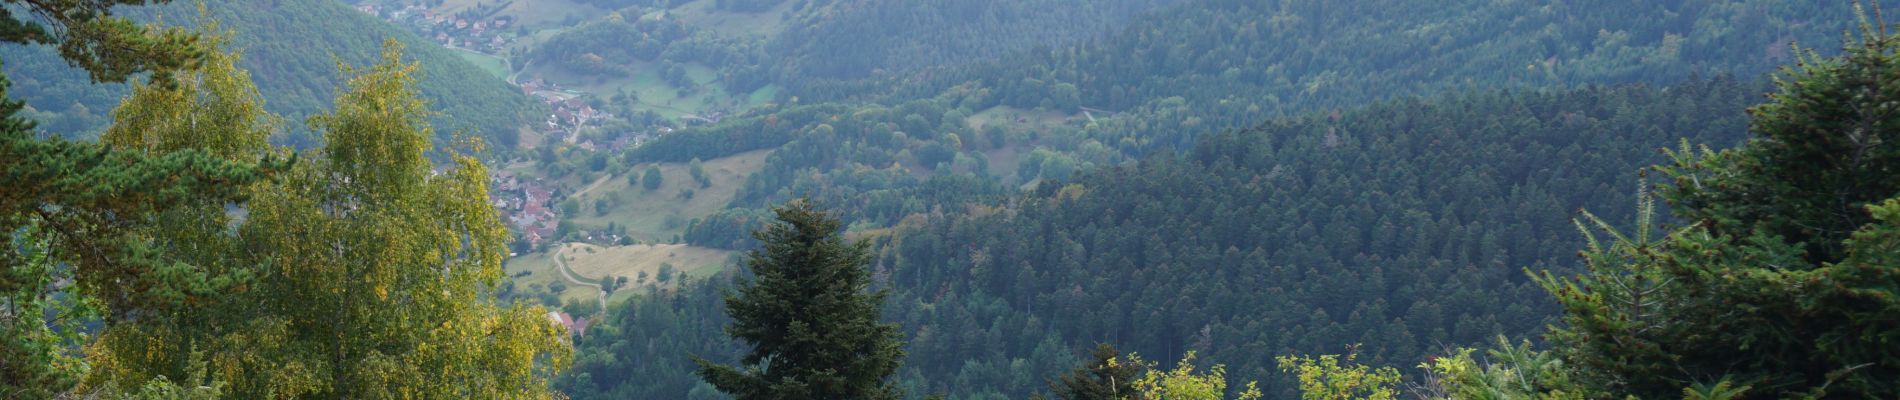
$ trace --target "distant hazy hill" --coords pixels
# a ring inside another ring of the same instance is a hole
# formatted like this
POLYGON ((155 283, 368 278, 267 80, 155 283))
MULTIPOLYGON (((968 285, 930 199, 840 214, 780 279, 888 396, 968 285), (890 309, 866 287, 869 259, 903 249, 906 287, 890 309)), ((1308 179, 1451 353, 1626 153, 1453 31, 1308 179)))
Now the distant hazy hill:
POLYGON ((844 0, 829 2, 832 6, 824 11, 804 14, 774 43, 775 56, 791 58, 794 66, 788 75, 854 79, 879 69, 901 71, 922 67, 955 65, 1039 46, 1058 46, 1122 30, 1121 25, 1139 13, 1174 4, 1177 0, 1122 0, 1081 2, 1062 0, 940 0, 917 2, 844 0))
MULTIPOLYGON (((207 14, 235 33, 235 46, 244 53, 243 67, 251 71, 271 111, 287 116, 300 131, 303 116, 328 108, 341 81, 337 63, 360 66, 374 62, 385 39, 392 38, 406 44, 406 57, 421 64, 421 90, 441 115, 433 120, 439 132, 445 134, 458 130, 480 134, 494 144, 513 145, 515 129, 537 114, 538 104, 447 50, 336 1, 288 0, 210 0, 207 14)), ((69 135, 98 128, 108 121, 110 111, 124 94, 125 85, 95 85, 54 57, 50 50, 12 46, 0 49, 0 56, 18 94, 37 110, 48 131, 69 135)), ((145 12, 167 23, 181 24, 198 22, 196 6, 184 1, 145 12)))

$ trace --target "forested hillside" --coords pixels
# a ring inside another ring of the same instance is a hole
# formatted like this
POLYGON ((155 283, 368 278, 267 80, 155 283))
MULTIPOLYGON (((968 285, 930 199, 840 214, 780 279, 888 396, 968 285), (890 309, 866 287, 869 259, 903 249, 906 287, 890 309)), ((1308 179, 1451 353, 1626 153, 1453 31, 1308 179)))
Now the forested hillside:
MULTIPOLYGON (((995 206, 972 205, 919 215, 881 243, 879 270, 897 292, 885 312, 904 326, 911 353, 899 379, 914 393, 946 392, 961 397, 1024 396, 1072 365, 1062 354, 1103 341, 1159 359, 1174 359, 1191 349, 1249 379, 1273 378, 1271 356, 1293 352, 1328 352, 1356 342, 1369 360, 1397 365, 1420 359, 1442 344, 1483 342, 1500 333, 1528 335, 1549 321, 1553 307, 1520 268, 1571 270, 1579 240, 1567 220, 1578 207, 1605 211, 1607 218, 1625 217, 1637 188, 1636 168, 1662 160, 1656 150, 1684 138, 1698 143, 1736 143, 1745 131, 1743 109, 1757 100, 1763 86, 1718 79, 1666 87, 1637 86, 1566 91, 1503 91, 1394 102, 1336 113, 1309 114, 1209 138, 1190 152, 1082 174, 1070 183, 1048 182, 1029 195, 995 206)), ((697 303, 688 296, 667 313, 620 311, 613 321, 626 336, 604 333, 584 341, 575 371, 595 378, 591 381, 563 381, 575 396, 655 388, 597 378, 604 375, 635 376, 627 382, 667 381, 684 363, 671 348, 720 349, 689 334, 653 331, 654 317, 702 327, 724 317, 681 312, 677 305, 697 303), (616 343, 636 338, 649 343, 678 343, 644 348, 616 343)), ((1269 392, 1290 390, 1283 380, 1266 380, 1269 392)))
MULTIPOLYGON (((983 194, 1042 178, 1064 179, 1073 171, 1121 163, 1147 154, 1191 149, 1204 134, 1252 126, 1275 116, 1332 110, 1394 97, 1503 87, 1562 88, 1638 82, 1665 84, 1695 77, 1732 76, 1753 79, 1792 59, 1791 42, 1828 50, 1855 19, 1850 4, 1822 3, 1773 5, 1716 1, 1647 2, 1607 8, 1527 2, 1384 3, 1358 11, 1321 2, 1257 2, 1203 0, 1186 2, 1135 18, 1129 26, 1096 40, 1051 50, 1030 50, 886 83, 895 89, 873 96, 880 85, 807 86, 798 102, 760 108, 710 127, 687 129, 628 152, 628 160, 640 162, 709 159, 755 149, 780 148, 732 204, 753 210, 800 196, 821 198, 864 222, 883 226, 942 202, 914 192, 927 183, 956 186, 965 193, 983 194)), ((746 239, 735 218, 720 217, 689 235, 703 243, 732 243, 746 239)))
POLYGON ((1274 115, 1288 115, 1400 96, 1492 87, 1556 87, 1633 82, 1664 83, 1720 74, 1755 77, 1793 60, 1790 43, 1831 50, 1856 19, 1848 2, 1747 2, 1716 0, 1637 1, 1596 3, 1517 1, 1369 2, 1199 0, 1140 18, 1124 30, 1080 46, 1016 53, 992 62, 980 62, 915 89, 930 93, 978 82, 996 104, 1025 108, 1043 107, 1072 112, 1076 105, 1132 114, 1085 131, 1085 136, 1113 149, 1134 154, 1191 147, 1200 134, 1254 124, 1274 115))
POLYGON ((1080 2, 1056 0, 943 0, 920 2, 840 0, 830 2, 814 0, 813 5, 832 4, 830 9, 797 20, 771 44, 774 54, 782 59, 783 75, 789 78, 862 78, 876 71, 903 72, 924 67, 953 66, 1037 47, 1059 46, 1113 32, 1140 13, 1182 2, 1178 0, 1123 0, 1080 2))
MULTIPOLYGON (((556 29, 524 30, 526 40, 512 52, 528 77, 543 77, 557 84, 588 91, 605 108, 630 116, 649 111, 670 117, 730 114, 796 98, 811 90, 875 94, 887 91, 886 79, 915 76, 926 68, 949 68, 1037 47, 1065 46, 1114 31, 1141 13, 1174 4, 1175 0, 1053 1, 956 0, 923 2, 896 2, 853 0, 784 1, 697 1, 602 0, 583 3, 607 10, 602 16, 556 29)), ((505 18, 531 19, 542 0, 496 7, 505 18)), ((624 134, 652 123, 635 118, 632 124, 609 134, 624 134)), ((366 3, 394 6, 405 2, 394 0, 371 0, 366 3)))
POLYGON ((1880 13, 1890 1, 1566 0, 578 0, 0 0, 0 339, 0 398, 832 399, 1323 400, 1893 398, 1900 392, 1900 191, 1899 113, 1900 37, 1880 13))
MULTIPOLYGON (((1197 1, 1140 18, 1121 32, 1069 48, 1020 52, 903 83, 875 104, 843 108, 833 104, 768 108, 718 127, 687 130, 634 151, 635 159, 703 158, 758 148, 779 148, 733 204, 751 209, 802 195, 821 198, 848 218, 874 225, 906 223, 883 242, 882 269, 899 293, 887 313, 905 324, 913 353, 901 376, 913 393, 1022 396, 1073 364, 1068 357, 1099 340, 1169 360, 1193 349, 1282 395, 1291 390, 1269 362, 1274 354, 1336 351, 1345 344, 1364 343, 1368 359, 1402 366, 1447 344, 1485 342, 1498 333, 1529 335, 1549 321, 1553 308, 1519 268, 1574 269, 1578 239, 1567 219, 1580 206, 1622 217, 1634 200, 1636 171, 1677 140, 1734 144, 1743 134, 1743 111, 1766 87, 1745 83, 1792 59, 1794 41, 1827 49, 1854 20, 1849 4, 1751 4, 1712 1, 1650 2, 1608 8, 1522 2, 1393 3, 1348 7, 1319 2, 1197 1), (995 107, 1073 115, 1067 123, 979 125, 970 117, 995 107), (1351 112, 1351 105, 1422 93, 1473 91, 1481 93, 1406 100, 1351 112), (1028 197, 1001 202, 1007 185, 1048 178, 1028 197), (1048 148, 995 169, 992 157, 1032 148, 1048 148), (1240 133, 1213 134, 1275 116, 1299 115, 1240 133), (1583 90, 1487 92, 1480 87, 1579 87, 1583 90), (1605 83, 1649 83, 1660 87, 1592 88, 1605 83), (1106 169, 1065 184, 1071 170, 1106 169), (1111 167, 1131 157, 1144 158, 1136 167, 1111 167), (1671 83, 1727 75, 1713 82, 1671 83)), ((581 346, 611 350, 612 358, 581 359, 575 371, 603 368, 591 381, 563 381, 579 399, 594 393, 667 393, 597 377, 624 374, 638 381, 686 381, 678 370, 612 361, 686 359, 641 351, 606 333, 581 346)), ((741 246, 762 217, 755 211, 734 211, 694 223, 686 240, 712 246, 741 246)), ((635 335, 704 351, 718 351, 718 342, 657 330, 654 318, 717 325, 679 309, 660 315, 626 312, 612 317, 635 335)), ((862 87, 840 89, 837 98, 862 98, 862 87)), ((706 300, 687 295, 666 301, 684 305, 706 300)), ((802 94, 829 99, 821 86, 802 94)))
MULTIPOLYGON (((301 120, 331 103, 341 80, 338 63, 359 65, 375 61, 384 39, 396 39, 410 49, 406 53, 422 66, 420 85, 424 96, 441 112, 431 120, 446 135, 459 130, 511 149, 516 141, 516 130, 544 115, 543 107, 507 84, 466 63, 453 53, 334 1, 282 0, 209 0, 201 16, 195 3, 181 2, 155 8, 128 10, 133 17, 189 26, 208 20, 233 33, 231 46, 242 53, 241 65, 253 75, 270 111, 290 117, 293 135, 284 142, 302 148, 316 144, 301 120)), ((6 71, 14 78, 16 94, 36 110, 59 115, 39 115, 48 131, 71 135, 103 128, 111 109, 126 92, 123 84, 91 84, 82 72, 67 65, 49 49, 8 45, 6 71)))
MULTIPOLYGON (((924 2, 894 2, 859 0, 716 0, 710 8, 733 18, 763 18, 760 23, 742 32, 704 30, 723 39, 746 42, 722 45, 737 50, 754 47, 770 50, 773 62, 731 65, 760 69, 789 85, 803 85, 802 79, 847 80, 866 77, 875 71, 905 72, 924 67, 953 66, 1041 46, 1064 45, 1117 30, 1120 25, 1143 12, 1168 6, 1180 0, 1119 0, 1082 3, 1058 0, 1014 1, 982 0, 939 0, 924 2)), ((619 12, 629 22, 647 11, 685 7, 692 1, 614 0, 583 0, 588 4, 619 12)), ((597 38, 621 41, 637 48, 672 41, 665 36, 629 32, 597 38)), ((685 26, 680 16, 666 22, 685 26)), ((707 64, 716 68, 729 65, 723 61, 707 64)), ((668 58, 675 62, 695 61, 688 58, 668 58)), ((618 46, 595 46, 607 52, 618 46)))

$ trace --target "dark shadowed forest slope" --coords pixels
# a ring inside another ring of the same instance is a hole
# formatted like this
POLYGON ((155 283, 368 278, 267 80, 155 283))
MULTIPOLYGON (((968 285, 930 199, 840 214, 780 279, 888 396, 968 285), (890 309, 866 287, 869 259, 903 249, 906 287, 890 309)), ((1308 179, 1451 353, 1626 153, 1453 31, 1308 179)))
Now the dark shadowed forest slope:
MULTIPOLYGON (((953 70, 896 93, 933 93, 976 82, 995 104, 1073 110, 1078 106, 1134 114, 1089 130, 1090 138, 1112 148, 1137 154, 1160 148, 1188 149, 1199 134, 1255 124, 1275 115, 1290 115, 1405 95, 1495 87, 1559 87, 1630 82, 1669 83, 1700 75, 1759 76, 1793 60, 1792 43, 1828 51, 1837 50, 1841 34, 1857 22, 1851 2, 1754 2, 1715 0, 1628 1, 1597 2, 1485 1, 1422 2, 1377 0, 1364 2, 1203 0, 1190 2, 1136 19, 1124 30, 1078 46, 1023 52, 953 70)), ((808 97, 824 98, 824 90, 814 90, 808 97)))
MULTIPOLYGON (((865 84, 815 83, 795 92, 800 100, 764 107, 712 127, 689 129, 630 152, 629 159, 641 161, 708 159, 757 149, 780 148, 733 205, 750 209, 800 196, 822 197, 844 210, 878 209, 866 214, 887 225, 916 207, 900 209, 890 190, 909 188, 941 176, 970 173, 975 180, 1010 185, 1042 178, 1065 179, 1070 171, 1113 165, 1160 151, 1191 150, 1203 135, 1255 125, 1275 117, 1351 107, 1394 97, 1504 88, 1572 89, 1601 84, 1645 83, 1666 85, 1697 77, 1736 76, 1752 80, 1793 59, 1792 43, 1830 53, 1856 18, 1851 3, 1773 3, 1697 0, 1641 2, 1599 7, 1568 3, 1464 1, 1443 3, 1369 1, 1351 8, 1329 2, 1199 0, 1162 8, 1133 18, 1125 28, 1077 45, 1009 53, 1001 58, 865 84), (1042 157, 1016 157, 1043 148, 1042 157)), ((714 243, 745 239, 743 235, 725 235, 714 243)))
MULTIPOLYGON (((1624 217, 1638 185, 1637 169, 1661 159, 1656 150, 1682 138, 1699 143, 1736 143, 1745 131, 1743 109, 1757 98, 1760 88, 1720 81, 1659 88, 1625 87, 1542 93, 1507 92, 1400 101, 1359 110, 1276 121, 1246 131, 1210 136, 1185 157, 1166 156, 1086 175, 1065 186, 1048 185, 1003 210, 937 218, 892 240, 885 258, 893 281, 913 303, 896 302, 891 309, 912 327, 913 367, 945 376, 990 375, 981 381, 1003 381, 1013 364, 1051 336, 1077 350, 1101 341, 1167 361, 1197 349, 1209 363, 1227 363, 1237 377, 1271 378, 1274 353, 1337 351, 1359 342, 1362 357, 1410 366, 1440 345, 1483 341, 1499 333, 1530 333, 1554 310, 1523 275, 1523 268, 1570 270, 1579 239, 1566 218, 1581 207, 1624 217)), ((1282 389, 1281 380, 1267 379, 1264 389, 1282 389)), ((1026 371, 1033 376, 1053 376, 1057 371, 1026 371)))
MULTIPOLYGON (((903 324, 910 353, 899 379, 914 393, 946 392, 961 398, 1020 397, 1042 388, 1043 379, 1069 369, 1072 353, 1104 341, 1165 361, 1197 349, 1207 361, 1229 364, 1234 377, 1264 379, 1270 392, 1288 389, 1267 364, 1275 354, 1333 351, 1358 342, 1366 359, 1409 366, 1440 345, 1483 342, 1500 333, 1527 334, 1547 323, 1554 309, 1521 268, 1568 270, 1580 239, 1567 219, 1575 209, 1605 210, 1613 221, 1633 204, 1638 168, 1660 160, 1656 150, 1677 142, 1736 143, 1745 131, 1743 108, 1757 100, 1760 86, 1719 80, 1664 87, 1630 86, 1563 91, 1505 91, 1388 102, 1364 108, 1278 120, 1248 130, 1211 136, 1187 154, 1154 156, 1136 164, 1084 173, 1070 183, 1048 183, 999 207, 975 205, 915 215, 890 236, 880 236, 878 272, 896 292, 884 315, 903 324)), ((577 399, 688 389, 692 386, 647 387, 641 382, 680 381, 689 363, 673 348, 718 353, 722 342, 659 326, 716 326, 723 316, 690 313, 706 304, 690 295, 666 298, 671 312, 638 305, 615 311, 611 329, 583 341, 575 372, 593 379, 561 381, 577 399)))

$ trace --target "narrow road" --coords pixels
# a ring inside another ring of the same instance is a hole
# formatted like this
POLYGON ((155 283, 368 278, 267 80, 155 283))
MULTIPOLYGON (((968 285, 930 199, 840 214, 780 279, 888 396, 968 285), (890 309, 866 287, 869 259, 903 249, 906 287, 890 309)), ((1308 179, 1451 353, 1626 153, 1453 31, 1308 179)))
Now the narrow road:
POLYGON ((567 198, 578 199, 583 195, 607 183, 609 180, 614 178, 613 174, 599 178, 581 190, 566 196, 567 198))
POLYGON ((512 86, 519 86, 518 79, 519 75, 528 67, 532 65, 532 60, 525 62, 523 66, 518 69, 513 66, 509 57, 503 57, 504 64, 510 72, 506 77, 506 82, 512 86))
POLYGON ((594 288, 598 294, 598 298, 602 312, 605 312, 607 304, 607 294, 601 285, 583 281, 570 271, 559 251, 554 254, 554 259, 557 265, 557 269, 564 278, 571 283, 582 286, 586 286, 594 288))

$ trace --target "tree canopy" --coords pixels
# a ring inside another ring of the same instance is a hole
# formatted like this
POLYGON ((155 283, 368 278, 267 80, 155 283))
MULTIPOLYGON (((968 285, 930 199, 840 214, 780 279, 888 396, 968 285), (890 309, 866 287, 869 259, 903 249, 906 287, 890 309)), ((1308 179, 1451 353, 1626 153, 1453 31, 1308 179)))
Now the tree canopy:
POLYGON ((901 394, 887 377, 897 369, 904 354, 896 325, 879 321, 879 306, 887 292, 871 289, 871 274, 866 268, 872 259, 866 242, 847 242, 841 236, 841 223, 803 200, 775 209, 779 221, 756 234, 763 247, 748 254, 746 269, 754 278, 726 296, 726 308, 733 321, 726 329, 729 335, 753 346, 741 360, 744 369, 699 360, 698 374, 714 387, 739 399, 897 399, 901 394))
MULTIPOLYGON (((21 105, 8 99, 0 147, 0 229, 9 244, 0 256, 7 272, 0 284, 4 299, 0 393, 8 397, 80 396, 190 398, 549 398, 546 381, 566 364, 567 344, 539 307, 493 305, 482 298, 499 280, 504 238, 497 213, 487 204, 487 169, 469 156, 455 155, 451 166, 436 166, 423 154, 431 149, 427 111, 415 88, 415 65, 403 62, 398 45, 388 44, 381 63, 354 74, 332 113, 311 118, 311 126, 330 139, 325 149, 295 156, 265 144, 280 119, 263 111, 259 93, 232 53, 222 52, 226 37, 179 31, 153 59, 121 64, 120 57, 142 57, 141 53, 106 52, 96 56, 101 78, 125 78, 119 71, 170 68, 171 64, 143 65, 174 55, 192 60, 133 87, 133 93, 114 113, 118 120, 98 144, 39 137, 29 123, 11 116, 21 105), (97 328, 78 328, 97 316, 97 328)), ((63 15, 66 31, 110 17, 105 4, 30 3, 19 6, 38 15, 63 15)), ((111 48, 143 39, 73 35, 55 39, 106 41, 111 48)), ((174 35, 172 30, 120 30, 118 35, 174 35)))

